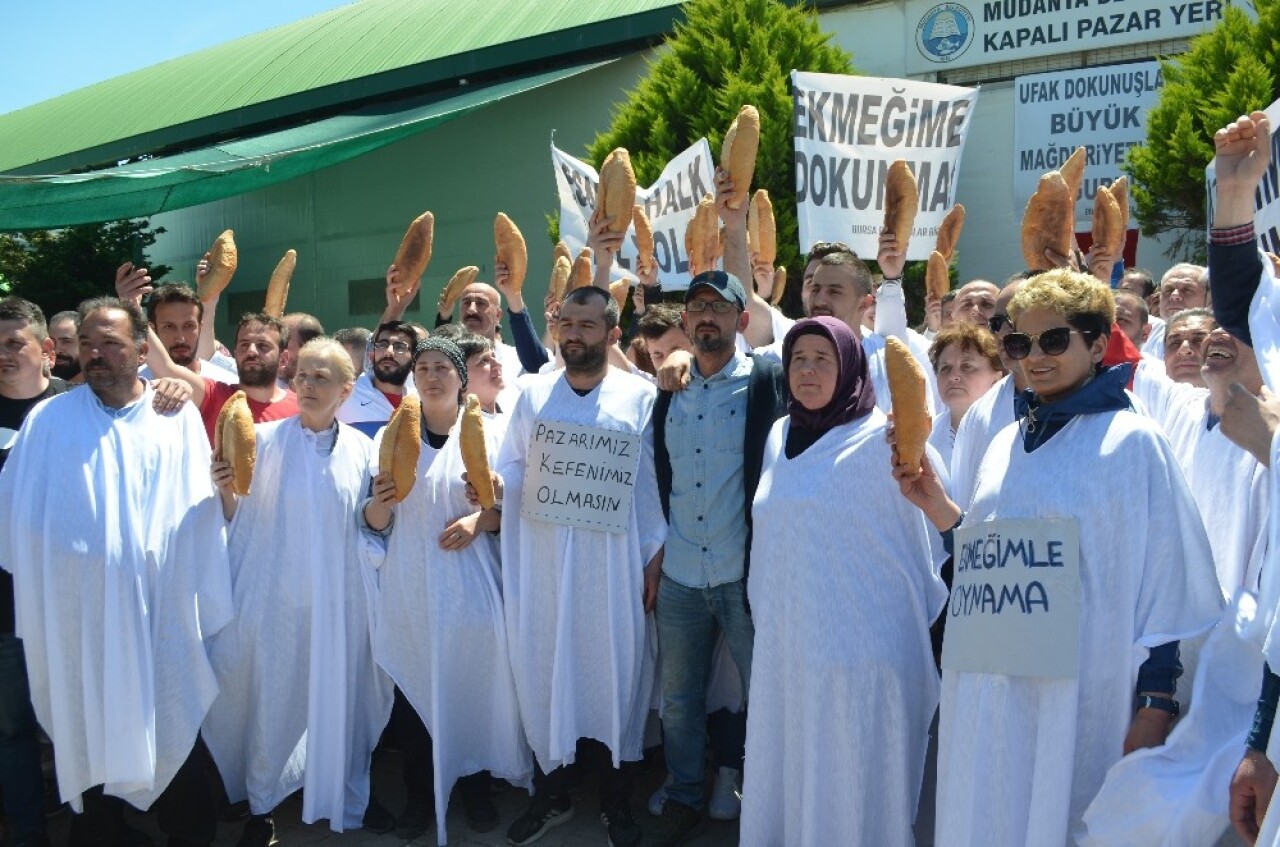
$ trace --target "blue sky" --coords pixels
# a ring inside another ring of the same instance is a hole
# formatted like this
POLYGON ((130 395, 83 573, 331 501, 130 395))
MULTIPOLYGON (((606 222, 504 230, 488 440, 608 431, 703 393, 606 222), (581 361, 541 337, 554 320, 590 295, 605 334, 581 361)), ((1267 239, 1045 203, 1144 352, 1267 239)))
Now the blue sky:
POLYGON ((23 0, 4 4, 4 43, 0 50, 0 115, 78 88, 169 59, 348 4, 351 0, 217 0, 208 3, 185 0, 23 0))

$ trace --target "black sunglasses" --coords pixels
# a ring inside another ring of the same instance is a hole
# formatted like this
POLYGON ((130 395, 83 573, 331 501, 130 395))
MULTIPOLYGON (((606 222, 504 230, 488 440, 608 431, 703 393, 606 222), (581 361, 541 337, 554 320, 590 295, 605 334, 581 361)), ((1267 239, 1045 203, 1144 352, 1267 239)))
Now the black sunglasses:
POLYGON ((1069 348, 1071 334, 1079 334, 1088 341, 1087 333, 1067 327, 1054 327, 1034 336, 1018 332, 1012 332, 1002 338, 1004 351, 1008 358, 1015 360, 1025 359, 1031 352, 1033 344, 1038 344, 1043 354, 1051 356, 1061 355, 1069 348))
POLYGON ((1007 314, 996 314, 988 319, 988 327, 992 334, 998 335, 1006 325, 1013 325, 1007 314))

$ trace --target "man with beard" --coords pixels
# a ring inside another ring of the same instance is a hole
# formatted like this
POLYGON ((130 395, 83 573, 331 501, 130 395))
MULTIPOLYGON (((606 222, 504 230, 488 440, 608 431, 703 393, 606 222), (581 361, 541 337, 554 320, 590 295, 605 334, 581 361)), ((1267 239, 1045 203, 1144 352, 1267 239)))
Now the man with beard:
POLYGON ((496 490, 505 500, 501 529, 503 592, 512 667, 522 723, 539 767, 530 806, 508 829, 509 844, 529 844, 574 814, 565 767, 576 760, 579 739, 585 739, 582 757, 601 760, 600 811, 613 847, 636 846, 642 836, 630 810, 630 784, 621 764, 640 759, 654 673, 647 610, 653 608, 666 530, 655 477, 652 447, 652 418, 655 390, 646 380, 607 365, 607 348, 619 339, 618 307, 607 290, 584 286, 565 296, 557 324, 565 370, 530 378, 517 403, 495 465, 496 490), (604 466, 613 482, 581 509, 567 508, 555 515, 545 507, 552 486, 564 497, 583 498, 585 481, 556 476, 556 468, 595 472, 604 466))
MULTIPOLYGON (((147 312, 150 324, 174 363, 186 368, 201 376, 223 383, 234 384, 237 380, 236 374, 198 356, 197 350, 204 314, 204 305, 195 292, 186 284, 165 284, 155 287, 147 303, 147 312)), ((144 378, 150 378, 150 369, 144 365, 141 373, 144 378)), ((118 273, 130 266, 126 263, 118 273)))
MULTIPOLYGON (((195 410, 182 405, 174 415, 159 414, 152 406, 153 389, 137 375, 147 348, 147 320, 136 304, 103 297, 81 305, 80 358, 89 388, 53 396, 29 410, 0 477, 0 565, 13 574, 18 635, 22 638, 34 711, 53 741, 60 795, 77 811, 68 841, 71 846, 136 843, 139 834, 126 825, 122 800, 141 808, 154 807, 170 844, 212 844, 218 820, 198 730, 218 690, 202 639, 218 631, 232 617, 231 586, 221 513, 208 472, 210 457, 195 410)), ((10 765, 8 749, 0 759, 10 765)))
POLYGON ((281 351, 277 383, 280 388, 290 391, 296 370, 299 351, 307 342, 324 334, 324 329, 318 318, 306 313, 296 312, 285 315, 281 320, 282 329, 281 351))
POLYGON ((62 379, 69 385, 83 384, 84 377, 81 371, 78 355, 78 341, 79 319, 76 311, 63 311, 54 315, 48 322, 48 331, 54 345, 54 359, 51 371, 52 376, 62 379))
POLYGON ((369 354, 373 372, 362 372, 355 382, 353 391, 337 412, 337 419, 373 438, 381 427, 385 425, 406 394, 413 392, 412 388, 406 389, 406 383, 413 370, 413 352, 420 339, 415 329, 407 323, 396 320, 383 323, 377 329, 369 354))
MULTIPOLYGON (((723 633, 745 689, 749 686, 754 630, 746 602, 747 553, 751 535, 750 509, 760 477, 765 444, 773 422, 786 411, 781 366, 769 359, 739 353, 735 337, 749 324, 746 292, 735 275, 713 270, 693 278, 687 291, 682 323, 694 346, 690 385, 683 392, 660 392, 654 411, 654 457, 660 497, 669 525, 655 616, 662 664, 664 754, 671 780, 654 845, 677 845, 701 832, 707 721, 706 698, 717 629, 723 633)), ((735 789, 742 756, 740 747, 734 761, 720 761, 710 813, 715 819, 737 818, 736 804, 723 802, 735 789)), ((745 737, 745 711, 729 718, 737 723, 736 737, 745 737)))
MULTIPOLYGON (((502 313, 502 296, 496 288, 486 283, 475 282, 465 288, 459 298, 459 322, 476 334, 488 339, 494 345, 494 352, 506 374, 517 377, 529 372, 523 365, 515 346, 503 342, 498 331, 502 313)), ((510 311, 513 323, 517 320, 528 320, 522 298, 511 297, 510 311)), ((450 322, 452 317, 452 304, 443 304, 448 306, 448 312, 441 311, 437 317, 436 326, 441 326, 450 322)))

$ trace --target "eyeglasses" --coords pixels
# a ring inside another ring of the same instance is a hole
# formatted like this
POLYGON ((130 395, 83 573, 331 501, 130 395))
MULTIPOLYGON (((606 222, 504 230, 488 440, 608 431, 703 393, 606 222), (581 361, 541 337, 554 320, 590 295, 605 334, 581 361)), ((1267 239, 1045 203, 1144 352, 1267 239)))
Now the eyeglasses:
POLYGON ((372 346, 373 350, 380 353, 390 350, 395 354, 400 355, 404 355, 410 353, 413 348, 408 343, 401 341, 395 341, 381 340, 376 342, 372 346))
POLYGON ((1054 327, 1034 336, 1018 332, 1011 332, 1003 338, 1004 351, 1008 358, 1015 360, 1025 359, 1031 352, 1033 344, 1037 344, 1044 355, 1059 356, 1068 349, 1071 335, 1078 334, 1087 339, 1086 333, 1067 327, 1054 327))
POLYGON ((703 312, 709 309, 719 314, 727 314, 737 308, 734 304, 724 300, 709 301, 703 300, 690 300, 685 305, 685 311, 693 313, 698 313, 703 312))
POLYGON ((991 332, 998 335, 1006 325, 1011 326, 1012 323, 1007 314, 996 314, 988 319, 988 327, 991 332))

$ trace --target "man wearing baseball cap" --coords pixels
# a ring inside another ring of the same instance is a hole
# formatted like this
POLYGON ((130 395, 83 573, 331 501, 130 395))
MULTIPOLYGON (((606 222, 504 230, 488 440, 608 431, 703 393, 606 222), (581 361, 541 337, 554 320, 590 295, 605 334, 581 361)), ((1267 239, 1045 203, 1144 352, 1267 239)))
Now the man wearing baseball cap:
MULTIPOLYGON (((747 556, 750 544, 750 507, 760 475, 765 441, 775 420, 785 412, 785 389, 780 366, 771 360, 744 355, 737 349, 736 336, 748 326, 747 293, 737 276, 718 270, 699 274, 688 286, 682 320, 694 348, 690 383, 684 392, 660 392, 654 411, 656 469, 660 495, 670 525, 655 616, 662 664, 664 747, 670 781, 660 823, 649 845, 676 845, 703 830, 703 790, 707 724, 707 688, 717 628, 723 633, 746 690, 749 683, 754 632, 746 600, 747 556)), ((736 762, 721 761, 710 812, 713 817, 737 817, 733 803, 718 802, 731 796, 741 755, 736 762)), ((746 723, 741 710, 729 720, 746 723)))

